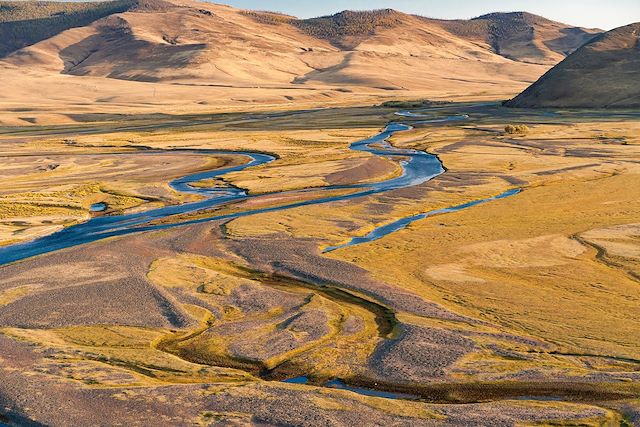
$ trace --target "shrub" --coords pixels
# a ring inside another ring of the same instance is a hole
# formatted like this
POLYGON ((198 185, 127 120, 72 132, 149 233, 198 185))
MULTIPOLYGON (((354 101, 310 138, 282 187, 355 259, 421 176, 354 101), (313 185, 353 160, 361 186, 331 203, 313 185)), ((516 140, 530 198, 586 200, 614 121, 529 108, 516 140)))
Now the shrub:
POLYGON ((427 108, 432 106, 448 104, 450 102, 444 101, 420 100, 416 100, 414 101, 387 101, 380 104, 381 107, 390 108, 427 108))
POLYGON ((393 28, 401 23, 404 15, 391 9, 381 9, 383 10, 363 11, 344 11, 334 15, 308 19, 291 21, 291 23, 306 33, 313 37, 324 39, 341 48, 354 48, 358 43, 356 39, 372 35, 380 28, 393 28))
POLYGON ((510 124, 506 126, 505 127, 505 133, 510 134, 525 134, 529 132, 529 127, 523 124, 516 125, 512 125, 510 124))
POLYGON ((251 18, 259 23, 270 25, 278 25, 286 23, 290 23, 296 19, 295 17, 280 13, 276 12, 260 11, 255 11, 247 10, 240 13, 251 18))

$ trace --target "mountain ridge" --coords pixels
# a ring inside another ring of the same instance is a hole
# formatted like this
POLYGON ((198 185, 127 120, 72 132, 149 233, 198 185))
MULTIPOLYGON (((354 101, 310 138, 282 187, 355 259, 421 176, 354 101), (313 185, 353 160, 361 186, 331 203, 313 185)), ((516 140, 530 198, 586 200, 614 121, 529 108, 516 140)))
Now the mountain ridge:
MULTIPOLYGON (((444 21, 421 17, 392 10, 357 12, 352 11, 309 20, 301 20, 285 14, 237 9, 226 5, 188 0, 119 0, 126 10, 93 19, 88 24, 67 19, 76 15, 67 12, 66 28, 49 37, 13 51, 0 59, 0 71, 6 88, 2 96, 7 108, 8 123, 32 123, 33 117, 9 110, 24 108, 22 100, 40 97, 51 106, 38 117, 52 117, 63 122, 69 120, 58 113, 60 104, 73 111, 113 111, 123 105, 132 106, 141 111, 155 111, 158 106, 200 111, 220 106, 302 104, 313 106, 335 103, 374 102, 406 98, 495 100, 508 98, 522 91, 581 42, 579 36, 559 44, 566 31, 588 32, 574 27, 524 15, 507 18, 500 14, 473 20, 444 21), (521 37, 516 45, 500 45, 500 54, 496 53, 494 38, 515 19, 518 24, 513 27, 521 37), (527 22, 537 25, 532 37, 527 22)), ((74 4, 30 3, 28 13, 33 13, 34 5, 44 5, 44 9, 35 8, 44 22, 74 4)), ((4 13, 4 24, 15 27, 24 18, 14 3, 0 2, 0 6, 10 4, 15 8, 4 13)), ((101 7, 112 6, 117 3, 100 3, 101 7)))
MULTIPOLYGON (((546 64, 555 56, 570 53, 601 30, 577 27, 559 23, 527 12, 493 12, 468 20, 442 20, 407 14, 393 9, 380 9, 367 11, 345 10, 336 14, 306 19, 299 19, 293 16, 267 11, 243 10, 243 14, 262 24, 292 26, 312 37, 328 41, 333 45, 343 50, 352 50, 367 38, 375 35, 377 31, 396 27, 404 24, 417 25, 416 20, 439 26, 453 36, 468 40, 483 39, 497 54, 512 60, 546 64), (526 32, 533 32, 534 25, 554 25, 556 30, 575 33, 575 39, 563 49, 549 46, 535 58, 520 58, 511 46, 505 46, 505 38, 521 38, 515 43, 536 44, 535 40, 528 39, 526 32)), ((0 2, 0 33, 5 41, 0 48, 0 57, 49 38, 69 29, 89 25, 98 20, 118 13, 135 12, 166 12, 172 8, 179 7, 180 3, 163 0, 116 0, 104 2, 75 3, 39 1, 35 2, 0 2), (38 19, 43 19, 47 31, 38 31, 31 41, 26 34, 12 44, 11 39, 17 38, 12 32, 29 33, 24 29, 15 28, 26 26, 25 22, 31 22, 31 28, 38 19), (35 16, 35 19, 15 19, 21 16, 35 16)))

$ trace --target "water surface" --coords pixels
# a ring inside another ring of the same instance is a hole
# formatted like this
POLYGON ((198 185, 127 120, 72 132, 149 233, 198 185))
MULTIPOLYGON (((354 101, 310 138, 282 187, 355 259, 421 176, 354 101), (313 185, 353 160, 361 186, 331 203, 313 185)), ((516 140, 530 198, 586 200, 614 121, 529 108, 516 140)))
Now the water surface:
POLYGON ((107 208, 107 204, 103 202, 99 202, 101 203, 95 203, 91 205, 89 209, 90 209, 91 212, 102 212, 106 210, 107 208))
MULTIPOLYGON (((171 181, 170 186, 178 192, 201 195, 205 198, 201 201, 168 206, 137 213, 109 216, 99 216, 82 223, 65 228, 55 233, 30 241, 0 248, 0 265, 58 250, 117 236, 140 232, 159 230, 180 226, 218 220, 225 220, 268 212, 273 212, 298 207, 353 199, 396 189, 419 185, 443 173, 444 168, 436 156, 418 150, 394 148, 386 140, 395 133, 411 129, 408 125, 392 123, 376 136, 351 144, 350 149, 366 152, 398 162, 404 171, 400 175, 380 182, 360 184, 331 186, 299 192, 302 196, 310 191, 325 191, 341 189, 355 190, 347 195, 328 196, 260 209, 242 211, 224 215, 213 215, 195 220, 161 224, 156 223, 175 215, 192 213, 234 202, 246 200, 262 196, 249 194, 244 190, 236 187, 214 188, 198 188, 190 185, 199 181, 266 164, 275 160, 273 156, 261 153, 206 150, 192 150, 203 155, 240 155, 246 157, 248 161, 242 165, 188 175, 171 181)), ((270 195, 284 194, 292 192, 275 192, 270 195)))
POLYGON ((365 236, 352 238, 349 242, 340 245, 327 247, 323 252, 330 252, 339 249, 360 244, 374 241, 405 228, 412 223, 432 216, 442 214, 460 211, 465 209, 485 203, 505 198, 520 193, 521 189, 512 189, 495 196, 481 199, 450 207, 433 210, 426 212, 402 218, 393 222, 381 226, 376 228, 365 236))

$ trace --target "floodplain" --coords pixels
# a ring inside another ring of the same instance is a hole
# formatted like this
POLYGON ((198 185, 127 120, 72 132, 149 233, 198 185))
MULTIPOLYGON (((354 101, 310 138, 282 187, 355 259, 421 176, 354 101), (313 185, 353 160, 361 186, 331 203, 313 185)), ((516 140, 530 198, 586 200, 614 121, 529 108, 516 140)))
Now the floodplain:
POLYGON ((180 177, 227 168, 238 170, 191 184, 195 189, 242 190, 250 197, 154 219, 126 233, 7 263, 0 268, 0 390, 22 389, 20 400, 6 403, 6 414, 40 422, 80 419, 98 423, 101 414, 118 423, 139 424, 139 414, 155 412, 158 425, 175 422, 315 425, 367 423, 413 425, 632 425, 640 419, 640 309, 638 293, 640 267, 640 114, 627 110, 525 110, 504 108, 497 102, 436 104, 412 110, 411 105, 345 107, 221 114, 88 117, 74 124, 0 127, 0 263, 4 253, 101 217, 123 217, 201 201, 207 194, 179 192, 169 184, 180 177), (443 172, 415 184, 359 196, 360 188, 404 177, 408 157, 401 152, 388 156, 352 149, 352 144, 380 134, 390 122, 409 125, 386 139, 393 149, 429 153, 442 163, 443 172), (372 241, 342 246, 390 223, 435 211, 372 241), (240 167, 248 161, 243 152, 267 154, 274 160, 252 167, 240 167), (524 125, 519 132, 506 132, 507 125, 524 125), (91 211, 98 202, 107 209, 91 211))

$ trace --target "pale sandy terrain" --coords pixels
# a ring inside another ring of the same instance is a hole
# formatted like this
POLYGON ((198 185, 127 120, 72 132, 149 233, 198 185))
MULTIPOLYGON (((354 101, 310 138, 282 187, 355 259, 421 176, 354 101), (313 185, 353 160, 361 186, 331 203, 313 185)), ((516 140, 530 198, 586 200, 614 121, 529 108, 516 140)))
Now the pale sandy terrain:
POLYGON ((520 92, 571 51, 598 31, 576 28, 531 15, 494 15, 475 21, 437 21, 390 11, 375 19, 371 31, 362 31, 360 15, 345 18, 357 35, 345 39, 315 35, 313 21, 302 25, 267 21, 228 6, 188 1, 148 0, 126 12, 111 15, 79 28, 73 28, 9 54, 0 60, 0 72, 4 86, 1 94, 0 125, 71 123, 86 113, 121 113, 136 114, 162 111, 169 114, 279 108, 373 103, 379 100, 424 97, 438 99, 506 99, 520 92), (500 35, 491 32, 494 27, 500 35))

